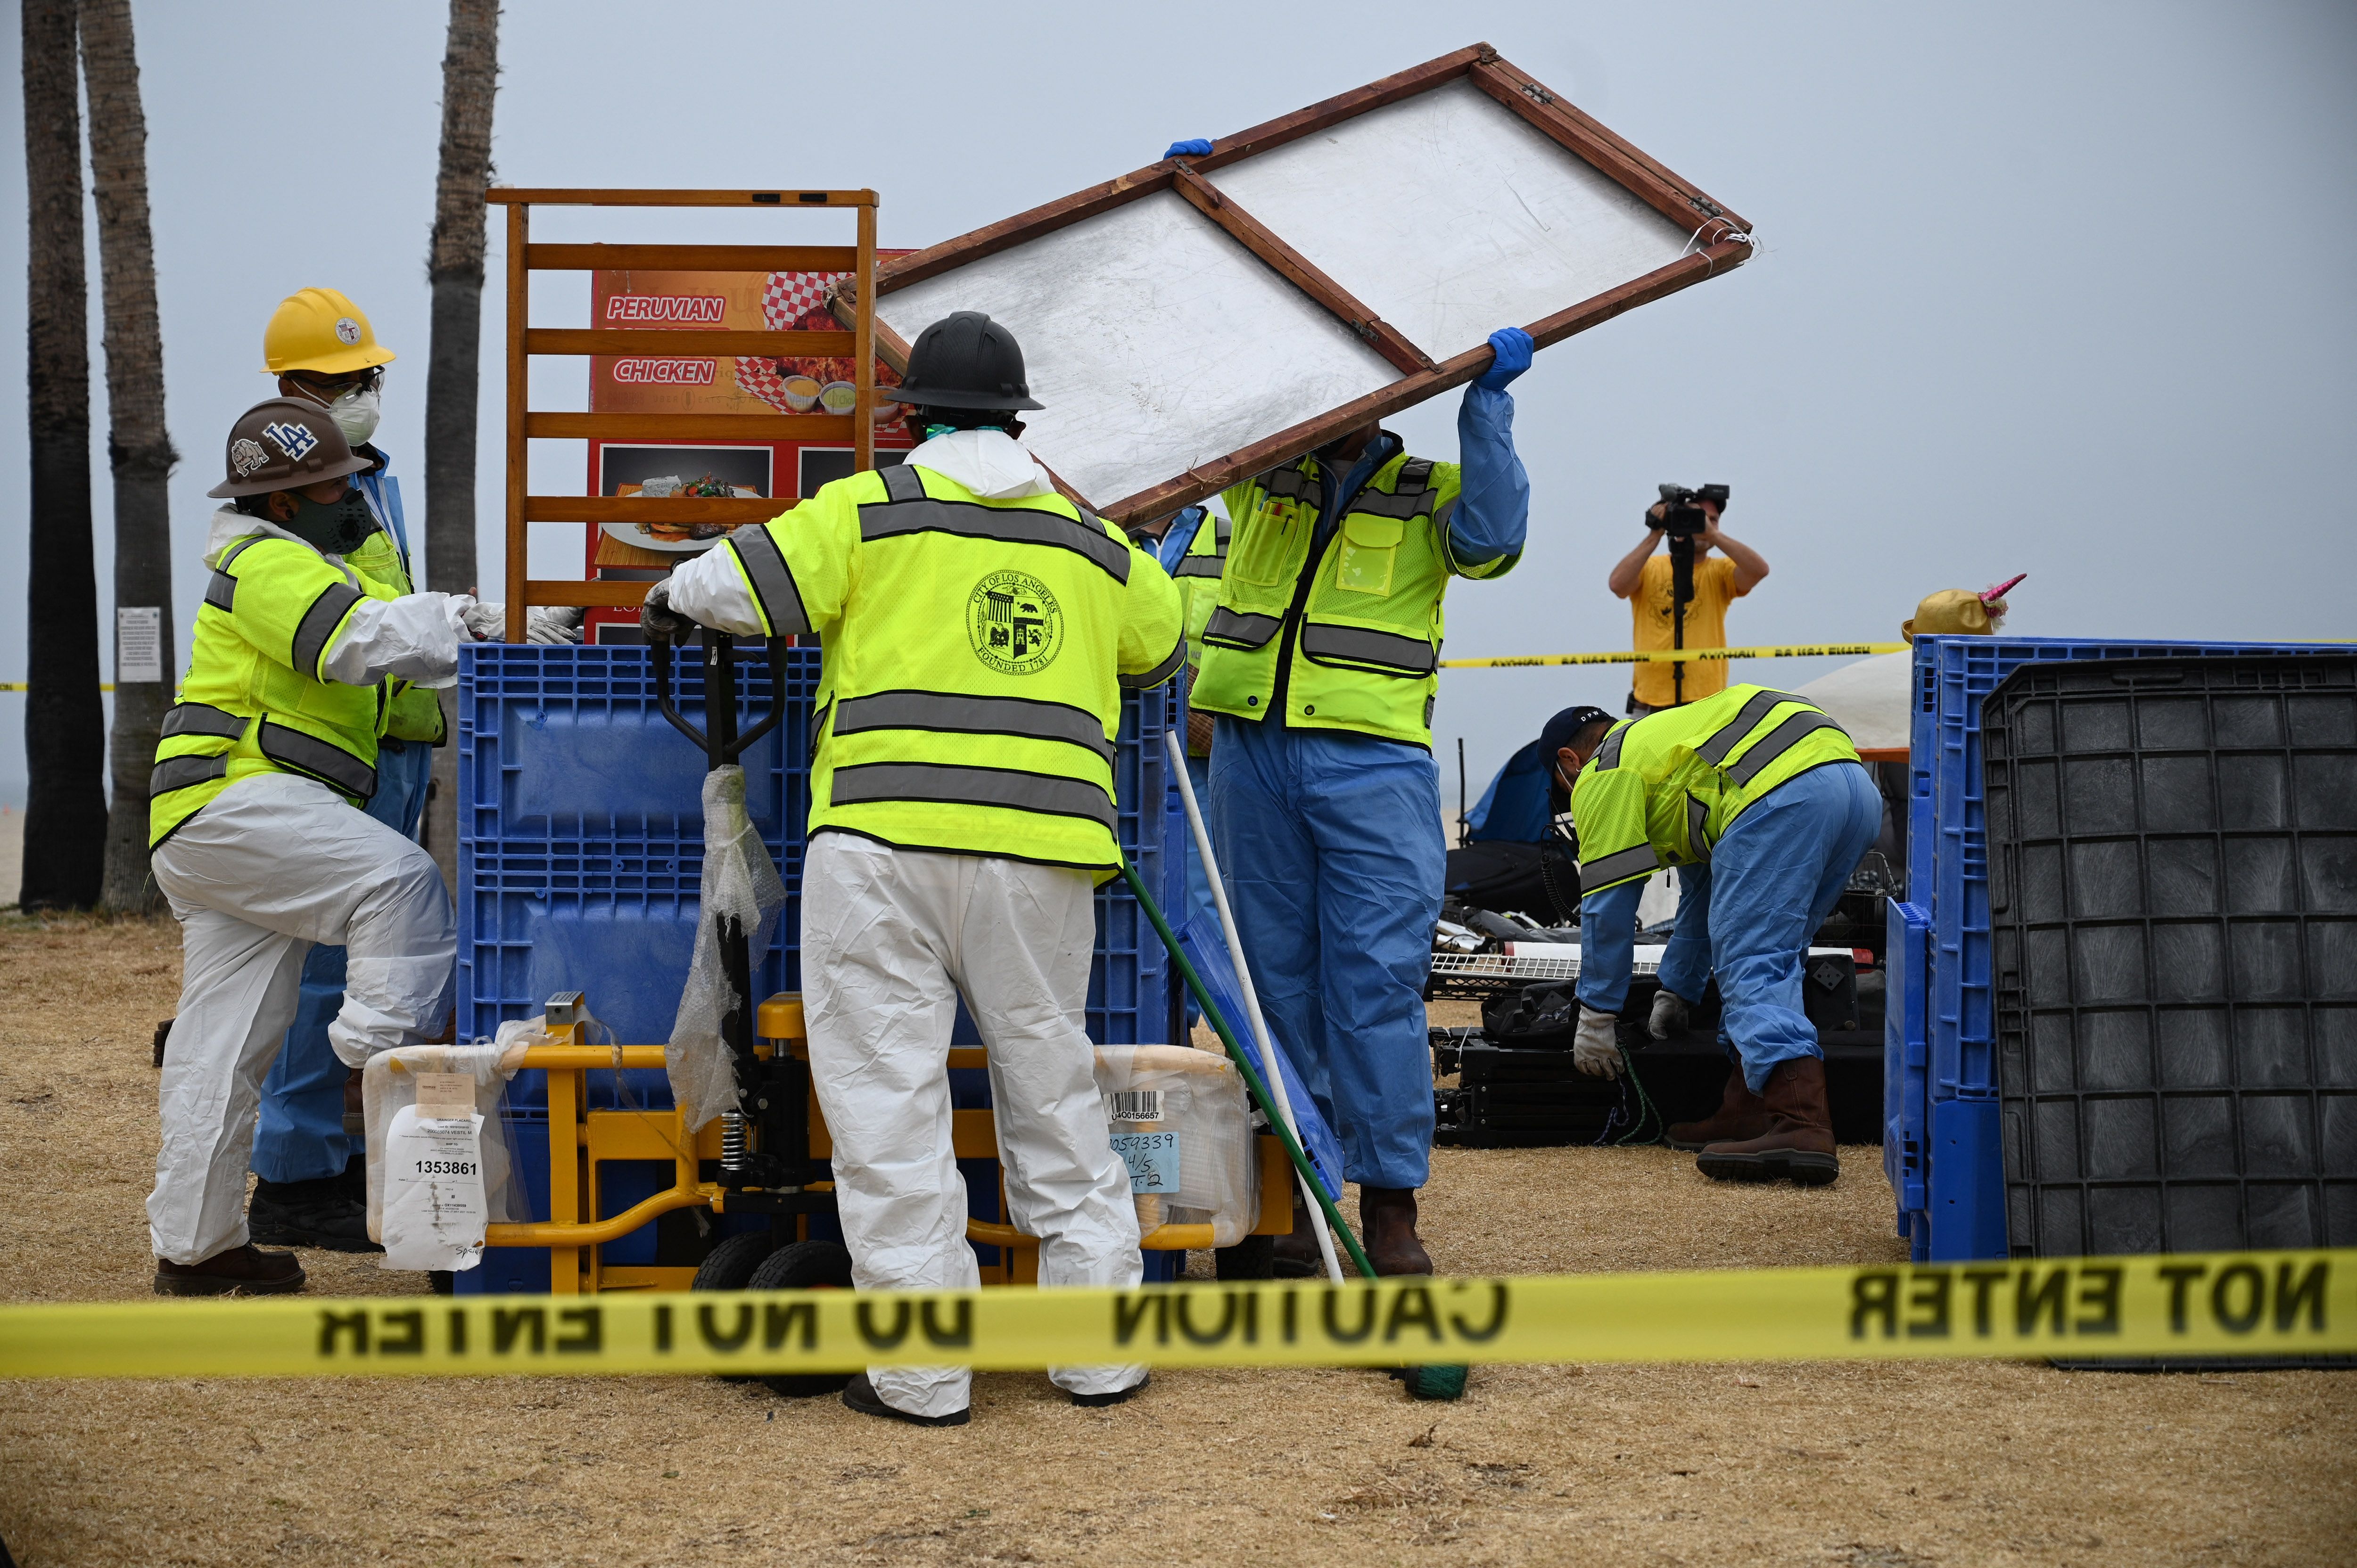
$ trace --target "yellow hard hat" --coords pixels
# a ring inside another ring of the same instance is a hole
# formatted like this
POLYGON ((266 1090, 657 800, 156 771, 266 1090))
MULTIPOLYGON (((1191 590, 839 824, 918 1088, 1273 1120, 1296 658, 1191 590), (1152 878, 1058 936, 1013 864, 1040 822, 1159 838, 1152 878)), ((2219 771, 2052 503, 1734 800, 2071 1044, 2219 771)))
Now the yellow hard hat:
POLYGON ((1918 635, 1990 635, 1994 629, 1988 607, 1980 596, 1966 590, 1942 590, 1927 596, 1920 602, 1915 617, 1902 623, 1901 637, 1910 644, 1918 635))
POLYGON ((397 356, 377 343, 368 318, 348 297, 337 290, 313 287, 301 290, 284 300, 274 314, 264 332, 265 373, 281 374, 294 370, 331 375, 342 374, 390 362, 397 356))

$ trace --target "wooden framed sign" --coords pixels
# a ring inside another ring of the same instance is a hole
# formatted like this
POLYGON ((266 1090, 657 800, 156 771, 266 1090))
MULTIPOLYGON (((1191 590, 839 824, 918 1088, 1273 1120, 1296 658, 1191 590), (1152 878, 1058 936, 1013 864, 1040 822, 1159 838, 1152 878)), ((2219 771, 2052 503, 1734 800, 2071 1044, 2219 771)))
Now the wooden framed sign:
POLYGON ((1048 408, 1027 416, 1027 442, 1074 499, 1118 523, 1153 518, 1474 378, 1491 364, 1490 330, 1523 324, 1542 347, 1738 265, 1752 253, 1747 221, 1567 103, 1482 43, 1213 143, 1211 155, 1165 160, 988 227, 881 264, 875 313, 879 354, 897 368, 922 328, 956 309, 979 309, 1011 326, 1023 344, 1033 393, 1048 408))

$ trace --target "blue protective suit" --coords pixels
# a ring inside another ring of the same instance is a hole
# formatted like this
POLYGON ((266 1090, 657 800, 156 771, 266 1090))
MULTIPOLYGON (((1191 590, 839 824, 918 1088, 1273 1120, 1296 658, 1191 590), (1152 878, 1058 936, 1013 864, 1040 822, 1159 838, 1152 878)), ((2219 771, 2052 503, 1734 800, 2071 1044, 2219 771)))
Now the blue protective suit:
MULTIPOLYGON (((1803 1011, 1802 990, 1805 950, 1879 832, 1883 807, 1879 793, 1863 766, 1846 762, 1813 768, 1780 786, 1741 811, 1711 850, 1709 862, 1679 867, 1681 896, 1675 932, 1661 966, 1661 983, 1690 1002, 1700 999, 1714 971, 1718 977, 1723 1008, 1721 1039, 1731 1041, 1749 1088, 1757 1094, 1778 1062, 1823 1055, 1815 1030, 1803 1011)), ((1577 993, 1585 1006, 1618 1013, 1631 985, 1635 908, 1642 882, 1630 882, 1589 897, 1581 905, 1582 966, 1577 993)))
MULTIPOLYGON (((1373 1187, 1415 1188, 1426 1184, 1434 1121, 1430 1052, 1422 995, 1447 879, 1437 768, 1426 748, 1348 732, 1298 729, 1219 714, 1212 757, 1211 825, 1239 929, 1272 1030, 1340 1140, 1347 1179, 1373 1187)), ((1480 563, 1521 551, 1527 532, 1529 482, 1512 442, 1512 395, 1469 384, 1458 416, 1461 496, 1449 519, 1450 548, 1459 561, 1480 563)), ((1346 501, 1402 447, 1388 432, 1371 442, 1340 486, 1329 486, 1309 558, 1320 559, 1346 501)))
MULTIPOLYGON (((304 963, 296 1016, 264 1083, 251 1169, 263 1179, 281 1183, 339 1176, 361 1142, 343 1132, 343 1088, 349 1070, 328 1044, 327 1026, 341 1009, 347 953, 341 946, 312 948, 304 963)), ((380 742, 377 792, 363 807, 368 815, 414 839, 431 777, 432 746, 387 738, 380 742)), ((353 477, 381 524, 392 534, 406 565, 410 556, 397 478, 383 469, 353 477)))

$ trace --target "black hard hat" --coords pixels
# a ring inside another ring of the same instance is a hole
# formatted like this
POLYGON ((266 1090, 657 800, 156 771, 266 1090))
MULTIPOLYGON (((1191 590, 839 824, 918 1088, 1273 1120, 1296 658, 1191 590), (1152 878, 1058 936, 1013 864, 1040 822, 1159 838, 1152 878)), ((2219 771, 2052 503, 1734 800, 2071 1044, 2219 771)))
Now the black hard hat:
POLYGON ((210 498, 225 499, 300 489, 325 480, 362 471, 372 466, 371 459, 355 456, 326 405, 310 400, 281 397, 265 400, 241 415, 230 434, 225 453, 226 479, 207 492, 210 498))
POLYGON ((897 401, 915 406, 984 410, 1038 410, 1046 406, 1029 397, 1021 349, 1010 330, 981 312, 959 311, 926 328, 912 346, 902 382, 893 392, 897 401))

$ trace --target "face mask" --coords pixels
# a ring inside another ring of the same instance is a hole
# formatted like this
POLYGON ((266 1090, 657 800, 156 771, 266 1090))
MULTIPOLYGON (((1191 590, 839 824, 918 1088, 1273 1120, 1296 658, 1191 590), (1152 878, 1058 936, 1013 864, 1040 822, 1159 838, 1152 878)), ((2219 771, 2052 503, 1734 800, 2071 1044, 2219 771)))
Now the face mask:
POLYGON ((369 440, 381 421, 381 394, 378 390, 355 387, 340 392, 329 403, 329 413, 352 446, 356 447, 369 440))
POLYGON ((292 492, 298 509, 294 518, 278 525, 324 553, 341 554, 350 553, 376 532, 378 526, 363 495, 355 488, 348 488, 344 495, 334 502, 320 503, 299 492, 292 492))

